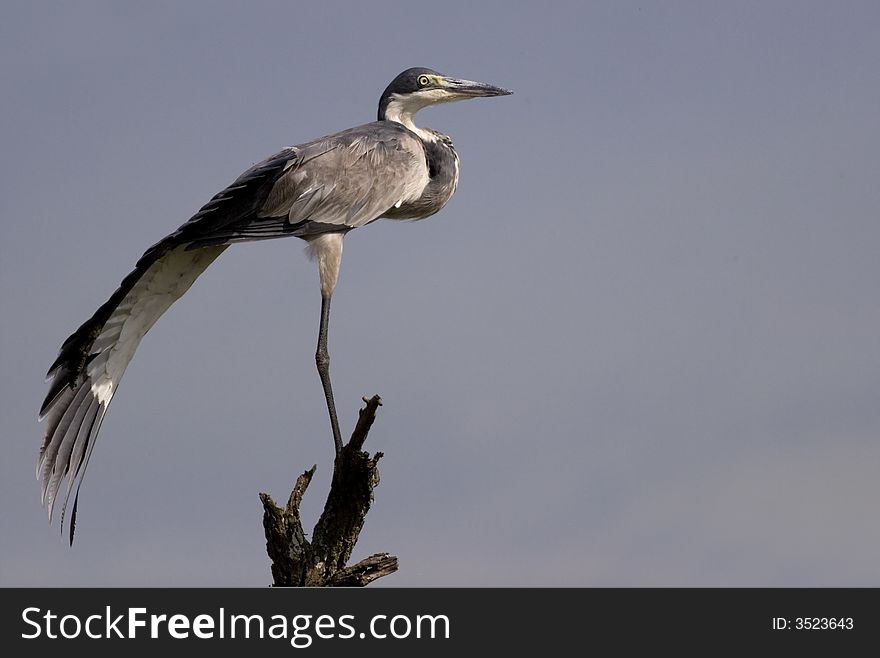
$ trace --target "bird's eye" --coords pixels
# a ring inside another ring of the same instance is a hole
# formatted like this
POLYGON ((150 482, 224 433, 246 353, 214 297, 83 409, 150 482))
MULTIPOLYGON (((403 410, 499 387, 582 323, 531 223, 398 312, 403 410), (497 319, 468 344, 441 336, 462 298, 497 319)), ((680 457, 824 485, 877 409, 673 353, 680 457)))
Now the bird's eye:
POLYGON ((422 75, 418 77, 418 83, 420 87, 424 87, 428 85, 430 81, 427 75, 422 75))

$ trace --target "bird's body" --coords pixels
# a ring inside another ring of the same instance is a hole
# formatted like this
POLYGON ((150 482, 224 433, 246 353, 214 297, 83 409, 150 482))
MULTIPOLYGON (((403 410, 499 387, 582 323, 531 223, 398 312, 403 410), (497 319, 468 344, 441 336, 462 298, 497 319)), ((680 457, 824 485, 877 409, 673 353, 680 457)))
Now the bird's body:
POLYGON ((247 170, 175 231, 148 249, 106 303, 65 341, 49 372, 49 391, 39 413, 46 426, 37 471, 50 518, 65 478, 64 506, 88 463, 102 420, 122 376, 144 335, 167 309, 186 292, 198 276, 232 243, 291 236, 306 240, 318 264, 322 296, 321 328, 316 358, 326 397, 337 449, 341 443, 330 384, 326 343, 329 303, 338 275, 344 234, 382 217, 393 219, 421 219, 441 210, 455 191, 458 180, 458 157, 448 136, 412 124, 412 115, 427 104, 459 98, 426 99, 426 93, 439 94, 458 85, 464 97, 510 93, 494 87, 447 78, 427 69, 409 69, 393 81, 380 99, 379 120, 282 150, 247 170))

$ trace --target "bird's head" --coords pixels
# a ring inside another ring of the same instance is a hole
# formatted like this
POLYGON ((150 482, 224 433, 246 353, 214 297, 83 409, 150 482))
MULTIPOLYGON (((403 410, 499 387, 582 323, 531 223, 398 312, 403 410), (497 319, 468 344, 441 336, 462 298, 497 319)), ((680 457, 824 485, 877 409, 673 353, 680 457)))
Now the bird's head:
POLYGON ((408 127, 412 126, 412 117, 421 109, 431 105, 481 97, 500 96, 512 94, 509 90, 483 83, 449 77, 427 68, 416 67, 408 69, 399 74, 387 87, 380 98, 378 113, 378 119, 395 121, 408 127))

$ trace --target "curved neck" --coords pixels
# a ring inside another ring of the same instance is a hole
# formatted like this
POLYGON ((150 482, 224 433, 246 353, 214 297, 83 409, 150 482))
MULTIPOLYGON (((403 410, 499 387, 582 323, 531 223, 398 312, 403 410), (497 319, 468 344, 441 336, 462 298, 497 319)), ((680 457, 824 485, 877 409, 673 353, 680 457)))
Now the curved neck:
POLYGON ((378 113, 378 121, 390 121, 400 124, 418 136, 424 147, 429 171, 429 181, 419 198, 398 208, 391 208, 383 216, 390 218, 422 218, 434 214, 442 208, 454 193, 457 186, 459 174, 459 163, 457 154, 449 137, 431 129, 418 127, 412 119, 420 109, 438 101, 426 95, 401 95, 392 93, 384 96, 380 102, 378 113))
POLYGON ((383 98, 380 104, 378 114, 378 120, 392 121, 400 124, 417 134, 424 142, 432 138, 433 131, 422 129, 415 125, 414 116, 418 111, 431 104, 431 99, 412 96, 402 96, 395 93, 383 98))
POLYGON ((392 121, 402 125, 419 136, 423 141, 427 138, 423 130, 414 124, 413 118, 413 114, 405 112, 398 112, 397 109, 392 107, 389 111, 385 111, 384 116, 380 116, 380 120, 392 121))

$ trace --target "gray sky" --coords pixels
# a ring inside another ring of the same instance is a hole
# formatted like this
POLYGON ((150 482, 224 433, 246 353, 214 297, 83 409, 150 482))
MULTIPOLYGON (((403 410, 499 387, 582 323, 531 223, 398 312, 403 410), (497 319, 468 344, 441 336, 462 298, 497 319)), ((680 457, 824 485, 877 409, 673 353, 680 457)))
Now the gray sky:
POLYGON ((46 521, 33 473, 41 435, 35 413, 45 393, 44 374, 63 340, 105 300, 147 247, 175 228, 247 167, 278 149, 373 119, 381 89, 403 68, 421 66, 514 89, 516 95, 428 109, 419 122, 452 135, 463 161, 460 190, 442 213, 422 223, 381 222, 349 234, 331 327, 333 378, 345 433, 351 431, 362 396, 379 392, 386 401, 367 446, 385 452, 377 496, 355 557, 386 550, 401 557, 401 571, 384 585, 771 586, 878 585, 880 477, 880 257, 880 4, 867 3, 559 3, 5 2, 0 10, 1 152, 0 163, 0 414, 4 452, 0 469, 0 585, 268 585, 258 491, 285 498, 298 472, 319 464, 304 510, 313 521, 327 491, 333 444, 313 359, 320 301, 316 273, 297 239, 238 245, 228 250, 146 336, 109 411, 83 487, 74 549, 46 521))

